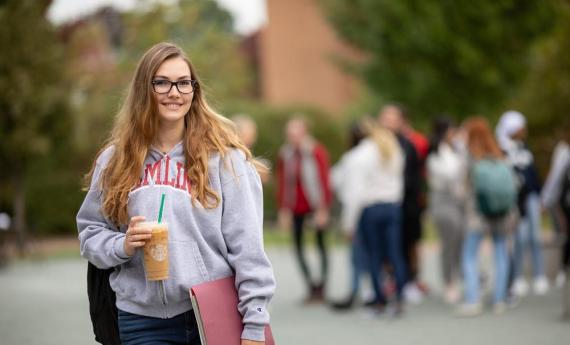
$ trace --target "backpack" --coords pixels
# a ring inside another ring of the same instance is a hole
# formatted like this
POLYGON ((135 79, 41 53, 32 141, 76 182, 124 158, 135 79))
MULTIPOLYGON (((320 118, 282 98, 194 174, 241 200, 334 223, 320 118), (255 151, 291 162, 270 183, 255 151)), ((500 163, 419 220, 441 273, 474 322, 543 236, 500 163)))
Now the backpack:
POLYGON ((566 214, 570 214, 570 161, 569 161, 566 169, 563 176, 561 192, 559 203, 561 208, 565 213, 566 214))
POLYGON ((482 215, 488 218, 494 218, 504 216, 516 205, 517 197, 517 189, 513 173, 509 165, 503 161, 494 159, 480 159, 473 165, 472 174, 473 189, 476 202, 477 208, 482 215))
POLYGON ((89 304, 90 315, 92 323, 96 341, 105 345, 121 345, 118 328, 118 311, 115 304, 116 296, 110 285, 109 277, 113 270, 112 268, 104 270, 98 268, 89 262, 87 273, 87 289, 89 304))

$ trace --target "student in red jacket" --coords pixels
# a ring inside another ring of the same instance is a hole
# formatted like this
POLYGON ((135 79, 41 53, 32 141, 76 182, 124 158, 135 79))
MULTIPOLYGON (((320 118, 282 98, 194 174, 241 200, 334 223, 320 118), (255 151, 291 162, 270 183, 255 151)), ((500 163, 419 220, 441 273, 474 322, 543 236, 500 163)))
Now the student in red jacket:
POLYGON ((294 117, 286 124, 286 131, 287 143, 280 149, 277 165, 279 218, 282 226, 289 227, 292 219, 293 237, 298 261, 309 292, 304 303, 320 302, 324 301, 324 289, 327 276, 328 262, 325 240, 325 232, 329 217, 329 207, 332 197, 329 182, 329 163, 328 154, 325 147, 312 138, 308 132, 307 123, 300 117, 294 117), (304 222, 309 215, 313 215, 313 222, 316 229, 316 238, 321 261, 321 281, 313 280, 304 255, 304 222))

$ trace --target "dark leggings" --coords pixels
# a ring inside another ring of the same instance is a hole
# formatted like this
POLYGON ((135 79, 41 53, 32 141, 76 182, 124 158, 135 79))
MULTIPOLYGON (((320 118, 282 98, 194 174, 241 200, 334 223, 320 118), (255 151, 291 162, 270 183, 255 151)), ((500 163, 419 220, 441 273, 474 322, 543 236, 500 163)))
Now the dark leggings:
POLYGON ((414 282, 417 278, 418 272, 418 267, 417 246, 421 239, 421 222, 419 209, 417 205, 413 205, 406 201, 402 207, 402 213, 400 225, 401 233, 401 242, 402 254, 409 280, 414 282))
POLYGON ((321 261, 321 283, 313 282, 309 268, 305 257, 304 248, 304 227, 303 227, 306 216, 306 214, 293 215, 293 228, 294 234, 293 238, 298 262, 309 291, 317 287, 324 287, 327 278, 328 266, 328 258, 325 241, 325 229, 316 229, 315 234, 321 261))

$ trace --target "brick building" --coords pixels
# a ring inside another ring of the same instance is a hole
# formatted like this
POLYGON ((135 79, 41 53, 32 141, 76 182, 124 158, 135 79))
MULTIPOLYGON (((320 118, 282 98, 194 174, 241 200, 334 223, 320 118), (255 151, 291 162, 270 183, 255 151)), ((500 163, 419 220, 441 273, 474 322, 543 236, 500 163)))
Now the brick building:
POLYGON ((327 20, 317 0, 267 0, 268 23, 260 32, 257 50, 260 91, 261 100, 273 105, 282 105, 299 104, 315 106, 337 114, 354 99, 358 88, 358 83, 355 78, 345 73, 335 60, 339 58, 358 59, 360 54, 340 40, 327 20))

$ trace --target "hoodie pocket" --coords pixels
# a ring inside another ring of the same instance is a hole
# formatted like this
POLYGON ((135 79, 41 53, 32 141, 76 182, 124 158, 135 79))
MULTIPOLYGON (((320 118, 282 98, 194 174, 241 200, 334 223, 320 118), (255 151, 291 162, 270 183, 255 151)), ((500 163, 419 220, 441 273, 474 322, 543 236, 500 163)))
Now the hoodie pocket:
POLYGON ((174 283, 180 287, 186 289, 195 284, 210 280, 209 279, 209 275, 202 257, 196 242, 192 241, 172 241, 170 244, 170 252, 169 256, 170 276, 174 283))
POLYGON ((146 277, 143 264, 142 254, 139 250, 132 259, 121 265, 116 269, 115 277, 111 276, 110 282, 113 289, 121 299, 136 300, 143 298, 147 298, 146 293, 146 277), (142 284, 138 282, 143 282, 142 284))

